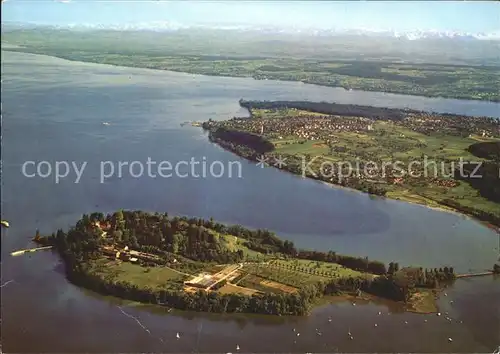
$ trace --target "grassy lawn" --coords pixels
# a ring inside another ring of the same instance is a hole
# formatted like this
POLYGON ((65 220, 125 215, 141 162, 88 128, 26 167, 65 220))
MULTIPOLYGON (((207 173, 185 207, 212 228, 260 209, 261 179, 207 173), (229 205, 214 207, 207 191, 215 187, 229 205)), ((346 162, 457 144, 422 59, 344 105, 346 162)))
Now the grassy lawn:
POLYGON ((117 261, 110 261, 106 259, 103 259, 98 261, 95 268, 98 272, 116 281, 121 281, 136 285, 141 288, 148 286, 154 289, 174 289, 181 288, 184 281, 188 279, 188 277, 166 267, 155 267, 147 268, 127 262, 117 261))
POLYGON ((310 140, 302 143, 294 142, 289 144, 285 144, 280 141, 276 145, 276 153, 289 154, 297 154, 304 155, 309 154, 313 156, 322 155, 328 155, 330 150, 328 146, 322 141, 310 141, 310 140))
POLYGON ((225 246, 231 251, 235 251, 242 250, 247 261, 263 261, 270 258, 262 253, 257 252, 250 249, 243 245, 247 240, 231 235, 219 235, 220 240, 224 242, 225 246))

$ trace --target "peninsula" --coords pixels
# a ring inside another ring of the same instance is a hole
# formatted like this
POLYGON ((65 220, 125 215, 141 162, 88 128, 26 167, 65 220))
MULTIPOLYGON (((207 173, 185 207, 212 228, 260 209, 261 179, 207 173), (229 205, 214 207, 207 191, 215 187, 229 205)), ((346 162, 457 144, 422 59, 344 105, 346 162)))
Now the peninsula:
POLYGON ((381 262, 329 252, 310 251, 297 249, 292 242, 282 240, 268 230, 250 230, 238 225, 228 226, 212 220, 182 217, 172 217, 167 214, 120 210, 112 214, 95 213, 84 216, 68 231, 59 230, 50 236, 36 237, 34 241, 45 246, 53 246, 63 258, 68 279, 74 283, 103 294, 185 310, 227 313, 241 312, 280 315, 305 315, 325 295, 371 295, 405 303, 409 310, 424 312, 436 311, 434 299, 438 288, 456 279, 453 268, 425 269, 414 267, 400 268, 398 263, 391 263, 387 266, 381 262))
POLYGON ((500 228, 500 120, 489 117, 474 117, 406 110, 320 102, 298 101, 240 101, 240 105, 250 110, 250 118, 235 118, 223 121, 209 120, 202 125, 209 133, 210 140, 243 157, 251 160, 265 162, 269 165, 298 175, 380 196, 463 213, 484 221, 494 228, 500 228))

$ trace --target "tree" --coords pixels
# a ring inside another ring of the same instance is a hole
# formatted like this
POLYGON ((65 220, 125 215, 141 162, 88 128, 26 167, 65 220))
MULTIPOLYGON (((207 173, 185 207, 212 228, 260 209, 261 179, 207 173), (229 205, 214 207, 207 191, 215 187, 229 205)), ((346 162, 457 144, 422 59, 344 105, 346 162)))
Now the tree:
POLYGON ((123 229, 122 236, 122 241, 127 244, 128 244, 128 243, 130 239, 130 231, 129 229, 125 229, 124 231, 123 229))
POLYGON ((115 231, 114 231, 112 235, 115 242, 119 242, 118 243, 122 241, 123 232, 121 230, 117 230, 115 231))
POLYGON ((498 264, 494 264, 493 269, 493 273, 498 274, 500 274, 500 265, 498 264))
POLYGON ((125 228, 125 224, 124 215, 122 210, 119 210, 113 214, 114 225, 114 229, 117 230, 122 230, 125 228))

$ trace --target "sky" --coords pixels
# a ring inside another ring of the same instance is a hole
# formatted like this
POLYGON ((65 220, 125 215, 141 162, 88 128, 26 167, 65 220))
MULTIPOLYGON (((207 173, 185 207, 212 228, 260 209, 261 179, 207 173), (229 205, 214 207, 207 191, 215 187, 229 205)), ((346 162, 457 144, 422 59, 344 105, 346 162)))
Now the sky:
POLYGON ((374 30, 410 31, 419 30, 454 31, 473 33, 485 33, 498 32, 500 28, 500 3, 492 1, 485 2, 477 1, 407 1, 403 0, 383 2, 373 1, 323 1, 319 2, 307 1, 197 1, 155 1, 139 0, 135 1, 119 0, 100 1, 96 0, 8 0, 2 4, 2 21, 11 21, 62 25, 67 24, 111 24, 165 22, 171 22, 186 25, 200 24, 223 25, 244 24, 248 25, 305 28, 369 29, 374 30))

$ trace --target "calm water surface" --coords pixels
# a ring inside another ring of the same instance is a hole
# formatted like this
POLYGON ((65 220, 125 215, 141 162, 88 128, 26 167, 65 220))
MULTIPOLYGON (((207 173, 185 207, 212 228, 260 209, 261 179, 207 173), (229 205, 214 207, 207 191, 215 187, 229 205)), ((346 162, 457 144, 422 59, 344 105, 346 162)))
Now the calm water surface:
POLYGON ((13 258, 8 255, 11 251, 28 246, 36 228, 46 233, 72 225, 84 212, 140 209, 215 218, 220 221, 270 229, 303 247, 334 250, 381 260, 435 267, 451 264, 459 271, 489 269, 498 255, 498 235, 468 218, 395 201, 374 199, 359 193, 333 188, 270 168, 261 169, 210 143, 200 129, 180 126, 181 122, 192 120, 223 119, 246 113, 238 106, 238 99, 304 99, 419 109, 499 117, 499 105, 495 103, 438 99, 353 91, 295 83, 211 77, 71 62, 48 57, 2 52, 3 106, 2 145, 2 219, 10 220, 11 228, 2 230, 2 283, 13 280, 2 287, 2 350, 11 352, 234 352, 237 343, 243 352, 490 352, 499 342, 498 281, 491 277, 457 282, 441 300, 442 311, 450 312, 451 323, 443 317, 408 314, 382 303, 353 306, 349 303, 337 303, 320 307, 308 318, 279 318, 178 313, 164 313, 163 309, 145 309, 97 296, 75 287, 66 281, 57 256, 49 251, 13 258), (242 164, 242 178, 178 178, 134 178, 127 174, 100 183, 100 161, 147 161, 148 157, 155 161, 169 161, 173 164, 181 160, 238 161, 242 164), (20 166, 27 160, 68 161, 87 165, 78 184, 73 173, 56 185, 53 178, 24 178, 20 166), (181 339, 175 340, 175 332, 181 332, 181 339), (347 338, 349 329, 355 340, 347 338))

